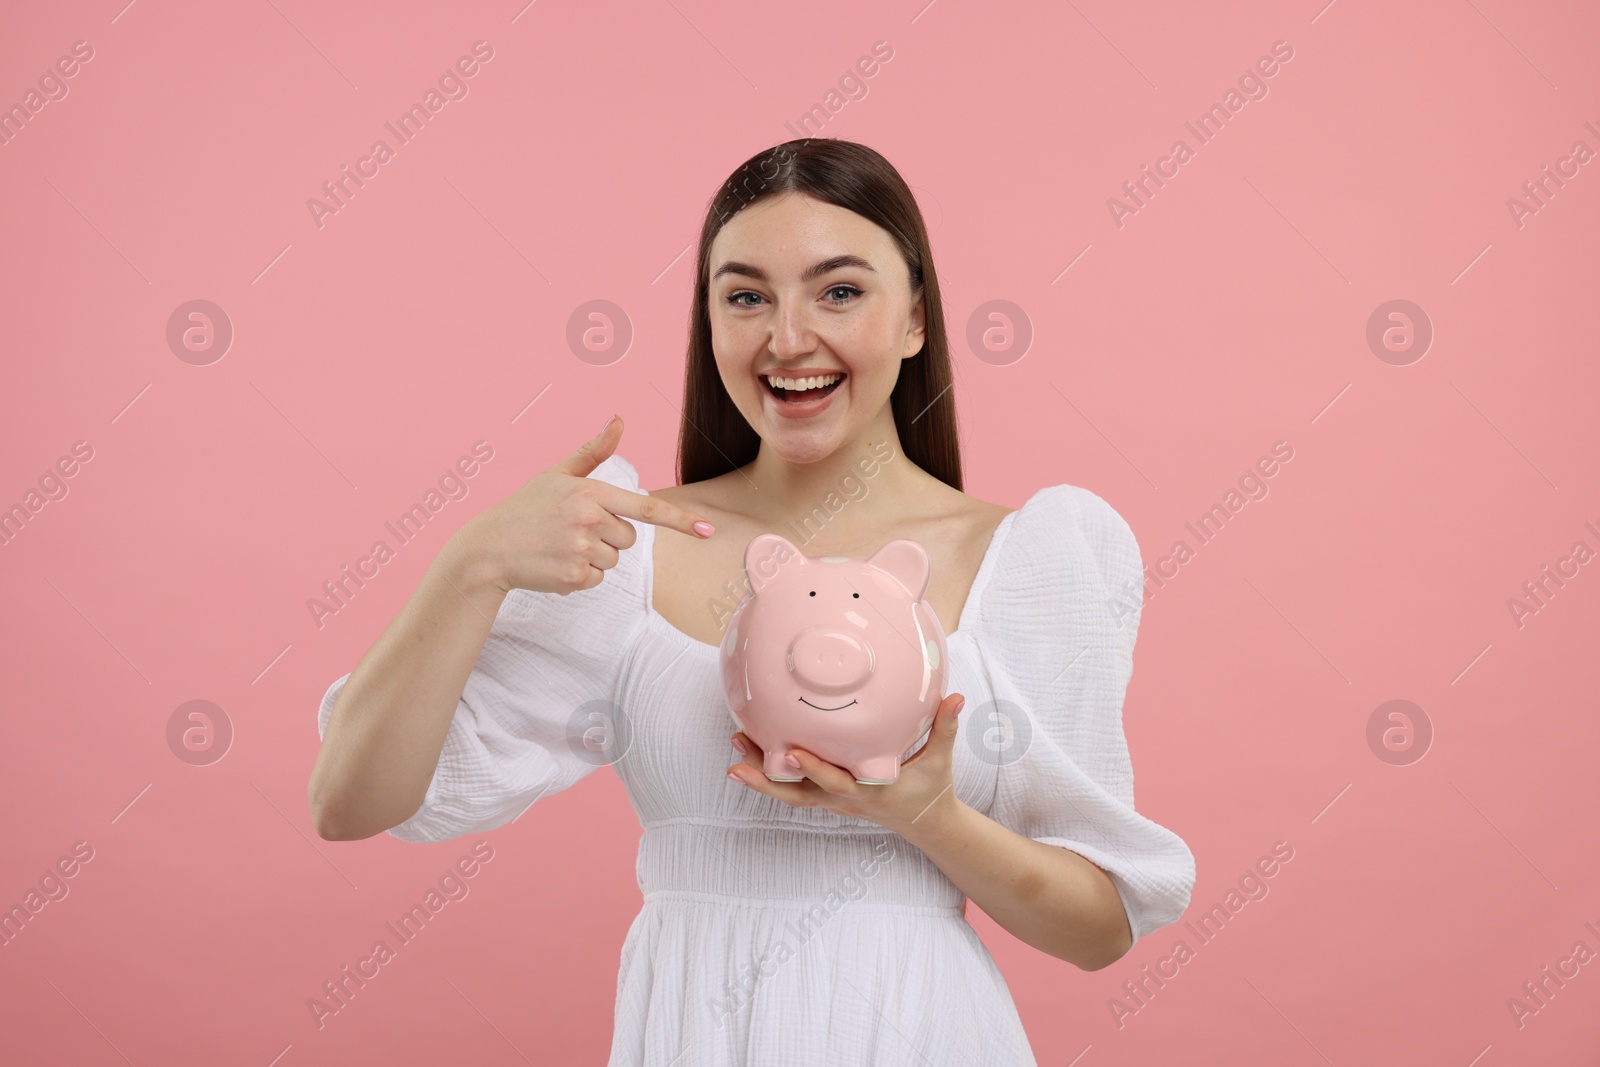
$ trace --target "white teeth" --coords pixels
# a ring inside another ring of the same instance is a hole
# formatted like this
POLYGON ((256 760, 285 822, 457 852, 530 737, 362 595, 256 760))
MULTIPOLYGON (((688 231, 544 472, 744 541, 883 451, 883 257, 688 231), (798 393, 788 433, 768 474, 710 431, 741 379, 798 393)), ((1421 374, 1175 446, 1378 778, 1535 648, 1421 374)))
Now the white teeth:
POLYGON ((769 384, 789 391, 801 391, 828 386, 842 379, 842 374, 830 374, 800 379, 784 378, 768 375, 769 384))

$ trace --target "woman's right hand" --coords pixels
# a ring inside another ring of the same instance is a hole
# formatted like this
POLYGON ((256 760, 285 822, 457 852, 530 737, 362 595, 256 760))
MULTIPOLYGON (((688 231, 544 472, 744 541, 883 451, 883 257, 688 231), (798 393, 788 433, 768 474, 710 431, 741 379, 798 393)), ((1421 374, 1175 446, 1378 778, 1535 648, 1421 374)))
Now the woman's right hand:
POLYGON ((619 516, 671 528, 694 537, 710 537, 713 527, 702 516, 648 495, 631 492, 587 475, 612 455, 622 436, 622 419, 614 415, 602 432, 564 459, 539 474, 501 502, 481 512, 462 527, 448 545, 464 568, 505 592, 518 588, 564 595, 599 585, 605 570, 617 565, 620 551, 636 543, 636 530, 619 516))

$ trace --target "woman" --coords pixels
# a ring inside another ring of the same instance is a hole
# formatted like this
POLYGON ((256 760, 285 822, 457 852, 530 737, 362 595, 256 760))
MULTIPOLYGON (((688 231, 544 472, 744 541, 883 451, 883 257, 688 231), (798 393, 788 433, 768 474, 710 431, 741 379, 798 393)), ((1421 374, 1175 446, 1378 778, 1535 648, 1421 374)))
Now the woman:
POLYGON ((1194 860, 1180 838, 1136 813, 1121 710, 1142 603, 1141 555, 1127 524, 1097 495, 1066 483, 1041 489, 1014 511, 963 494, 942 302, 925 229, 909 187, 876 151, 842 140, 801 140, 774 147, 747 161, 712 202, 700 239, 676 487, 646 492, 617 448, 621 420, 457 532, 416 593, 352 673, 330 686, 318 714, 325 741, 310 787, 322 836, 437 841, 494 828, 609 762, 618 771, 643 824, 638 869, 645 902, 622 947, 611 1065, 885 1063, 1026 1065, 1034 1060, 1003 977, 963 915, 967 897, 1018 938, 1087 970, 1102 968, 1187 908, 1194 860), (780 532, 808 555, 869 555, 893 538, 918 540, 933 559, 928 599, 948 633, 950 694, 893 785, 870 785, 800 749, 791 753, 796 781, 768 780, 761 750, 731 723, 719 679, 718 644, 744 590, 743 549, 761 532, 780 532))

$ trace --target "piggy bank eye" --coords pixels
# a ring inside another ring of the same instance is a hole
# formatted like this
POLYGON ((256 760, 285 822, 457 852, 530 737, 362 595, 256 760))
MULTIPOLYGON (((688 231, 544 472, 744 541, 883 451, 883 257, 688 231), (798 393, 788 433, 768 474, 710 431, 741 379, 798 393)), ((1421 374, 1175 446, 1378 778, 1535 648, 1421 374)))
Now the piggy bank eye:
POLYGON ((857 592, 852 594, 853 597, 857 598, 861 595, 857 592))
POLYGON ((814 591, 810 591, 809 595, 814 597, 817 593, 814 591))

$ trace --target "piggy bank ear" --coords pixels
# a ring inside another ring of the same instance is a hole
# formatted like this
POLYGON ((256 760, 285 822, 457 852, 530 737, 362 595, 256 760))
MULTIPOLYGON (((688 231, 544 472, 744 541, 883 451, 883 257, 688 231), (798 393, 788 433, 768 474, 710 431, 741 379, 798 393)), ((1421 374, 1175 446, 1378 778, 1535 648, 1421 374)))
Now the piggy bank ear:
POLYGON ((924 548, 914 540, 897 539, 885 545, 866 561, 888 573, 903 585, 914 601, 923 599, 930 578, 931 562, 924 548))
POLYGON ((807 565, 807 559, 794 545, 782 536, 774 534, 763 534, 754 538, 747 547, 744 558, 744 568, 752 593, 758 593, 762 587, 783 573, 807 565))

